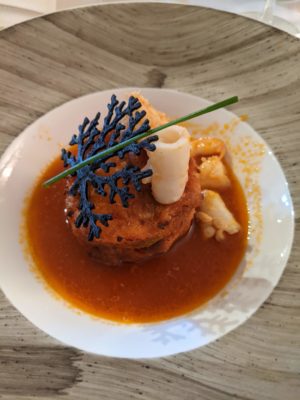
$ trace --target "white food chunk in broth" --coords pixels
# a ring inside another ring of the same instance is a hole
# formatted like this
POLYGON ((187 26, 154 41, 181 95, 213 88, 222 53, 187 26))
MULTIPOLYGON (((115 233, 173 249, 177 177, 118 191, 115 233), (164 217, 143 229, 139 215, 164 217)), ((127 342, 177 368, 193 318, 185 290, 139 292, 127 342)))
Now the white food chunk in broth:
POLYGON ((151 179, 152 189, 152 193, 157 202, 164 204, 170 204, 179 200, 184 192, 186 184, 188 180, 188 175, 190 155, 190 135, 186 128, 175 125, 159 132, 158 135, 159 139, 155 143, 157 149, 153 152, 147 152, 149 159, 147 166, 151 168, 153 172, 151 179))
POLYGON ((206 157, 216 155, 217 155, 222 159, 224 156, 226 152, 226 148, 225 144, 221 139, 212 137, 201 137, 192 141, 192 146, 191 153, 193 157, 201 157, 199 156, 206 157))
POLYGON ((208 238, 215 236, 218 241, 225 240, 225 232, 231 235, 239 232, 241 228, 239 223, 236 220, 232 213, 228 209, 220 195, 216 192, 209 190, 205 190, 202 192, 203 198, 201 206, 201 211, 196 214, 197 219, 200 221, 203 232, 205 237, 208 238))
POLYGON ((199 165, 198 169, 200 173, 200 177, 201 185, 202 189, 211 189, 222 190, 227 188, 231 185, 230 180, 227 175, 226 169, 222 161, 219 156, 212 156, 207 158, 203 157, 201 160, 201 164, 199 165))

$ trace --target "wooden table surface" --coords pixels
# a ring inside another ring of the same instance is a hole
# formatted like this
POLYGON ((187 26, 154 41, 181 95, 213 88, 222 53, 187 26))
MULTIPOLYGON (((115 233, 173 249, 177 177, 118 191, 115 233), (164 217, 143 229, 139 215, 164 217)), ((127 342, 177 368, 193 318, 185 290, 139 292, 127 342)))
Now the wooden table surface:
MULTIPOLYGON (((27 125, 54 107, 81 95, 99 90, 124 86, 145 86, 174 88, 214 100, 237 94, 243 99, 236 107, 237 113, 248 113, 251 123, 269 143, 284 168, 293 198, 296 214, 299 223, 300 180, 300 41, 274 29, 244 18, 206 9, 164 4, 122 4, 79 9, 51 15, 16 26, 0 33, 0 151, 2 152, 27 125)), ((293 249, 286 269, 278 285, 270 297, 247 323, 213 344, 188 353, 160 359, 135 361, 94 356, 63 345, 35 328, 0 293, 0 398, 5 400, 30 399, 112 399, 116 400, 137 399, 266 399, 295 400, 300 397, 300 314, 299 227, 298 223, 293 249)))

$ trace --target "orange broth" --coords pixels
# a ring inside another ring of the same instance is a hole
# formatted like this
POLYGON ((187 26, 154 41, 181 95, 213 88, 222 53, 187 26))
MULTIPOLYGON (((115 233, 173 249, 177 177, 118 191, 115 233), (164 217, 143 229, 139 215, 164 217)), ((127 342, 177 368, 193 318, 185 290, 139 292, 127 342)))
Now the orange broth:
POLYGON ((247 244, 248 218, 246 201, 241 186, 231 170, 227 167, 232 187, 222 192, 222 198, 233 213, 243 229, 237 234, 229 236, 222 242, 218 242, 214 239, 205 240, 195 223, 187 236, 177 242, 168 253, 139 264, 125 264, 117 266, 108 266, 88 256, 86 249, 77 242, 65 220, 65 181, 63 180, 46 189, 41 186, 42 182, 61 171, 62 163, 58 158, 45 171, 37 182, 26 207, 25 218, 25 232, 28 249, 37 269, 51 288, 72 305, 88 313, 114 321, 129 323, 138 322, 152 322, 172 318, 192 311, 216 295, 228 282, 236 271, 243 257, 247 244))

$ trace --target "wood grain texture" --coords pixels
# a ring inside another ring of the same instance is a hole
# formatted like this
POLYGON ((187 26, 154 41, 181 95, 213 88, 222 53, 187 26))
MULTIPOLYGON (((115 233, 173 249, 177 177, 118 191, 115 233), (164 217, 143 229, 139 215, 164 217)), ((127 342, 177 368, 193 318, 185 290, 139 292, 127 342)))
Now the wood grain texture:
POLYGON ((192 352, 162 359, 147 361, 118 360, 95 356, 62 345, 33 326, 0 295, 0 398, 5 400, 54 399, 155 399, 215 399, 273 399, 295 400, 300 397, 300 304, 299 285, 300 241, 299 222, 300 200, 300 42, 284 33, 241 17, 197 7, 155 4, 122 4, 79 9, 55 14, 18 25, 0 33, 0 153, 30 123, 49 110, 71 99, 94 91, 123 86, 148 86, 174 88, 213 100, 238 94, 242 100, 236 107, 237 113, 248 113, 251 123, 267 141, 281 162, 289 182, 296 212, 296 237, 289 263, 279 284, 270 297, 249 321, 217 342, 192 352))

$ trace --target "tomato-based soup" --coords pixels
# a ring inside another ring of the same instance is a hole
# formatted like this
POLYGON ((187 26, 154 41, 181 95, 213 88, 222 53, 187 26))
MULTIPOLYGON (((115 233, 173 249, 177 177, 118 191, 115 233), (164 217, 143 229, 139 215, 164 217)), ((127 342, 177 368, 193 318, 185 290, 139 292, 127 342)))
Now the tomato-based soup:
POLYGON ((37 182, 26 207, 25 216, 25 231, 27 246, 37 269, 51 288, 74 306, 91 314, 119 322, 149 322, 167 319, 187 313, 205 303, 220 291, 230 279, 238 267, 243 257, 247 243, 248 218, 245 197, 238 181, 227 166, 232 186, 222 192, 222 198, 241 226, 241 231, 233 236, 227 235, 225 240, 218 242, 214 239, 204 239, 198 226, 194 224, 188 234, 176 243, 169 252, 139 264, 123 264, 116 266, 106 265, 88 255, 85 247, 78 243, 65 219, 65 181, 61 181, 46 189, 41 186, 42 182, 58 173, 62 168, 61 160, 56 160, 46 170, 37 182))

